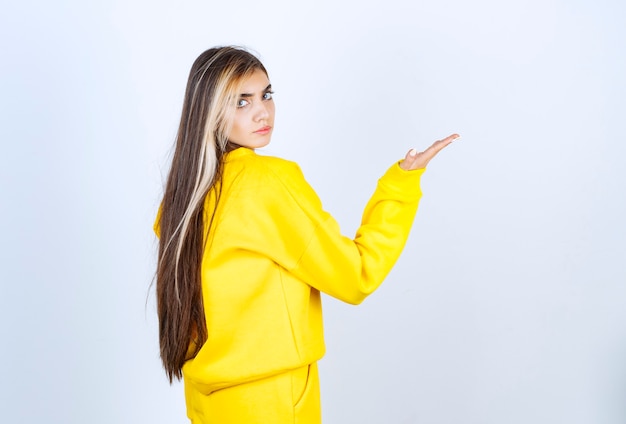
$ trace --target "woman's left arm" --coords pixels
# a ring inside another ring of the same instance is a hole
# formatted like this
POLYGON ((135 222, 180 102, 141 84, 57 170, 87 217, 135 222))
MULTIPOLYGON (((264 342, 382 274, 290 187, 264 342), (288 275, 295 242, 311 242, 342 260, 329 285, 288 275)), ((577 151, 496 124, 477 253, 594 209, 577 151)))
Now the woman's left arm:
MULTIPOLYGON (((459 136, 455 134, 436 142, 423 152, 418 153, 413 150, 408 153, 403 161, 393 165, 379 181, 376 189, 364 211, 361 224, 354 239, 341 235, 337 222, 328 214, 322 210, 320 201, 306 202, 298 202, 315 224, 315 229, 307 244, 306 249, 295 265, 290 271, 300 279, 323 292, 349 303, 358 304, 379 287, 392 268, 403 250, 411 228, 421 195, 419 183, 425 167, 434 156, 459 136)), ((303 186, 299 187, 296 196, 317 197, 302 177, 303 186)))

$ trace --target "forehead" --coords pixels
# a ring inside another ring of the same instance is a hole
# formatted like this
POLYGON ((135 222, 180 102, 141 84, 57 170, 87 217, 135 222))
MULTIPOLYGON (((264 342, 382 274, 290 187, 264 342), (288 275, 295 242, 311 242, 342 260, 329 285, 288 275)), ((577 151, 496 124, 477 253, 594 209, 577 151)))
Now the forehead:
POLYGON ((262 70, 258 69, 254 71, 254 73, 249 76, 241 81, 241 93, 252 93, 264 91, 270 84, 269 80, 266 74, 262 70))

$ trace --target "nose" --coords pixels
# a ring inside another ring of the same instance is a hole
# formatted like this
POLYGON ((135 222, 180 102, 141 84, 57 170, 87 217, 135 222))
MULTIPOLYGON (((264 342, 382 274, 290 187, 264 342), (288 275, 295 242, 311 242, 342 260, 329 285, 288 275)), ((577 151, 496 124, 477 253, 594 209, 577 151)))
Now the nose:
POLYGON ((269 116, 268 104, 262 101, 257 103, 257 106, 255 110, 254 119, 258 122, 268 118, 269 116))

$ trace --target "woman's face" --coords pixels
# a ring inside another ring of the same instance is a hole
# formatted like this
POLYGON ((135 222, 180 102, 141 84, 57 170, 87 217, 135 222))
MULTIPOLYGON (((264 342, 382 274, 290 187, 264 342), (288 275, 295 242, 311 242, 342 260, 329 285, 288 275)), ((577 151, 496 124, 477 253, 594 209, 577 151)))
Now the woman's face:
POLYGON ((271 85, 265 73, 261 70, 256 70, 252 75, 243 81, 241 89, 236 105, 237 109, 235 113, 232 128, 228 138, 230 142, 234 143, 240 146, 251 148, 259 148, 267 145, 270 141, 271 136, 274 124, 275 107, 272 96, 271 85))

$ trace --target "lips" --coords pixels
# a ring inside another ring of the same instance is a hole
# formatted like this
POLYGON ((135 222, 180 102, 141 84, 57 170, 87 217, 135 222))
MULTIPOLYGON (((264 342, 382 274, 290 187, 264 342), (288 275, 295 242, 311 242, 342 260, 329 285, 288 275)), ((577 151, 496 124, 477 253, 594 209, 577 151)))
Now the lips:
POLYGON ((265 126, 253 132, 256 133, 254 134, 265 135, 267 134, 271 131, 271 127, 269 126, 265 126))

